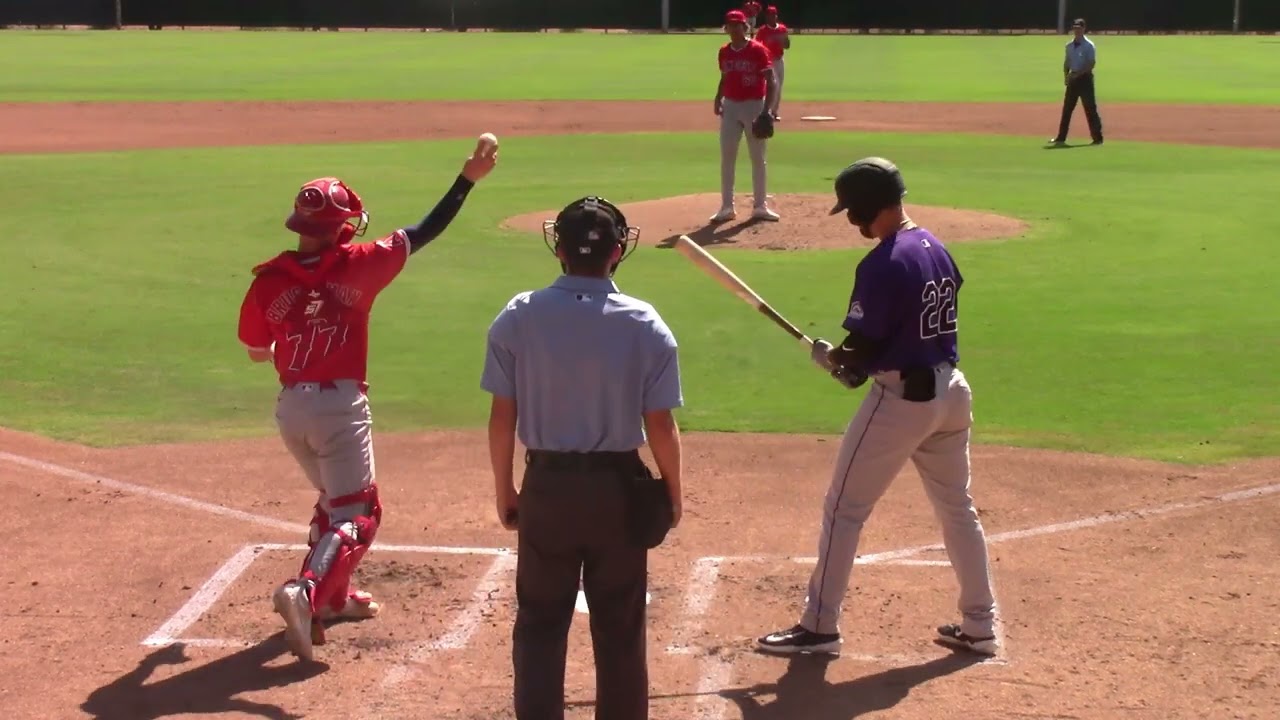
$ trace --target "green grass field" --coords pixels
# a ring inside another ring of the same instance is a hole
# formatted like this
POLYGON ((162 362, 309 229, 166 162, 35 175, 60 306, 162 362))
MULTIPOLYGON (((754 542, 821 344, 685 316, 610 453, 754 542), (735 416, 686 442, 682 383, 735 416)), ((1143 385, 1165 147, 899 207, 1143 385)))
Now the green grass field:
MULTIPOLYGON (((902 164, 915 203, 984 209, 1024 218, 1034 228, 1024 239, 951 245, 968 279, 963 299, 961 359, 975 389, 978 441, 1053 447, 1195 462, 1277 454, 1280 411, 1270 364, 1277 329, 1275 188, 1280 186, 1280 152, 1112 142, 1102 149, 1047 153, 1019 138, 843 134, 838 139, 850 157, 883 153, 902 164)), ((253 265, 291 243, 281 224, 293 188, 303 179, 339 171, 374 208, 371 236, 417 220, 443 193, 470 141, 152 151, 4 157, 15 213, 5 234, 0 282, 10 300, 0 319, 0 425, 98 445, 269 434, 275 384, 270 369, 248 363, 235 336, 237 311, 253 265)), ((481 425, 489 402, 478 388, 486 328, 514 292, 550 283, 559 268, 538 237, 497 229, 504 216, 554 207, 591 192, 622 202, 714 189, 718 170, 706 162, 710 133, 626 137, 587 136, 508 139, 499 170, 476 191, 447 235, 417 256, 381 299, 373 320, 370 368, 376 419, 383 430, 481 425)), ((276 96, 287 88, 296 97, 611 97, 680 97, 705 92, 693 84, 663 90, 655 85, 585 86, 575 74, 486 77, 472 68, 470 85, 444 71, 440 53, 392 62, 406 43, 447 43, 484 67, 502 42, 553 49, 552 64, 654 41, 685 49, 716 42, 709 37, 321 35, 164 32, 134 36, 157 66, 177 60, 177 41, 195 42, 196 54, 226 58, 221 77, 188 58, 160 80, 131 54, 101 64, 90 59, 118 34, 6 34, 0 55, 7 65, 21 46, 58 58, 35 77, 20 71, 0 80, 4 99, 276 96), (262 73, 269 81, 239 85, 256 63, 282 63, 306 44, 328 44, 332 66, 376 67, 381 81, 360 85, 352 72, 330 88, 262 73)), ((681 341, 687 405, 681 423, 689 430, 840 432, 863 392, 843 393, 773 328, 671 251, 644 247, 618 271, 621 288, 656 303, 681 341)), ((1055 89, 1057 38, 823 38, 808 39, 834 58, 858 59, 870 43, 884 43, 900 73, 931 99, 957 99, 945 79, 906 69, 908 61, 939 67, 952 45, 995 71, 1000 53, 1047 54, 1046 67, 1006 76, 984 99, 1046 99, 1055 89)), ((734 269, 812 335, 837 336, 854 266, 862 250, 803 253, 722 252, 734 269)), ((1195 76, 1127 86, 1134 100, 1275 102, 1280 79, 1244 38, 1105 38, 1107 45, 1145 44, 1169 57, 1190 57, 1175 45, 1229 47, 1224 62, 1252 68, 1257 85, 1198 86, 1195 76)), ((826 134, 781 134, 770 147, 771 181, 791 192, 827 192, 835 170, 826 134)), ((824 81, 834 78, 856 97, 883 97, 888 88, 817 71, 818 57, 795 63, 795 96, 819 97, 824 81)))
MULTIPOLYGON (((216 99, 705 99, 715 91, 715 51, 724 35, 629 35, 477 33, 119 32, 5 32, 0 48, 0 101, 216 99)), ((1028 101, 1058 102, 1061 97, 1061 67, 1065 36, 949 37, 799 35, 788 59, 787 96, 793 100, 1028 101)), ((1193 102, 1271 104, 1280 102, 1280 65, 1267 38, 1207 36, 1098 36, 1099 78, 1107 102, 1193 102)))

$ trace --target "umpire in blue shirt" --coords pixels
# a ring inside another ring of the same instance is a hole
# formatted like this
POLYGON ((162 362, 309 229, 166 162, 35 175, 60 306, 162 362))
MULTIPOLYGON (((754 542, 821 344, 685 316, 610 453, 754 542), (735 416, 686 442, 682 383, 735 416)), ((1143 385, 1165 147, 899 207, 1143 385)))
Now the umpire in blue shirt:
POLYGON ((513 636, 514 704, 517 720, 563 720, 567 643, 580 582, 587 601, 596 673, 596 720, 644 720, 649 717, 646 626, 647 554, 681 518, 681 442, 672 410, 683 405, 676 339, 652 305, 622 293, 611 279, 619 263, 634 249, 639 235, 616 206, 596 196, 574 201, 544 226, 544 239, 560 261, 563 274, 548 287, 515 295, 490 326, 481 387, 492 395, 489 436, 499 521, 518 534, 517 611, 513 636), (513 465, 516 431, 527 452, 520 492, 514 486, 513 465), (637 451, 647 440, 660 474, 653 475, 637 451))
POLYGON ((1094 74, 1097 58, 1095 44, 1086 35, 1086 23, 1082 17, 1073 22, 1073 39, 1066 44, 1063 68, 1065 92, 1058 134, 1049 141, 1054 146, 1065 145, 1072 116, 1078 102, 1083 104, 1085 115, 1094 145, 1102 145, 1104 139, 1101 119, 1097 109, 1094 74))

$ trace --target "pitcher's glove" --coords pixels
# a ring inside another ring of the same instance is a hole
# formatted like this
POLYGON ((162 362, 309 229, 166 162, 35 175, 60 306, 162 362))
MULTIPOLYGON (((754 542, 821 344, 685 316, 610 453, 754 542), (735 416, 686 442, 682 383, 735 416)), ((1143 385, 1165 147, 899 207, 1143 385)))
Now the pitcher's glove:
POLYGON ((754 137, 761 139, 768 139, 774 137, 774 120, 771 114, 767 110, 762 113, 753 121, 751 129, 754 137))

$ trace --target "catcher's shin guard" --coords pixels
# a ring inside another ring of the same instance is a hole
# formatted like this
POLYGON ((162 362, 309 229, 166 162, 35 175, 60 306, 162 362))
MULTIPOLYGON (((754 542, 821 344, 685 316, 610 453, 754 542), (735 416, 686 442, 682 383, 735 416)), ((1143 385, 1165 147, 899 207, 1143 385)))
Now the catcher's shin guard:
POLYGON ((366 504, 369 510, 368 514, 334 523, 318 503, 309 540, 311 549, 303 563, 302 577, 314 584, 314 590, 311 596, 313 613, 320 613, 326 608, 333 612, 341 611, 350 592, 350 579, 356 567, 372 544, 381 520, 381 508, 375 486, 364 491, 331 500, 329 504, 335 509, 358 503, 366 504))

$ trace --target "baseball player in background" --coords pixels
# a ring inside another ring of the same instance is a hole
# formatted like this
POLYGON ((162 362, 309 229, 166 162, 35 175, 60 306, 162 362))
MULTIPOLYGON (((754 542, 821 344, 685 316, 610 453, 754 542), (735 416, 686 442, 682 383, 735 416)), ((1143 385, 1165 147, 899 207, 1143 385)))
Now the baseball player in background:
POLYGON ((747 26, 747 37, 754 37, 758 24, 758 20, 761 9, 761 4, 755 0, 751 0, 745 3, 741 9, 744 15, 747 26))
POLYGON ((486 133, 444 197, 418 225, 401 229, 374 242, 351 244, 353 237, 364 235, 369 217, 360 197, 340 179, 327 176, 302 185, 284 227, 299 235, 297 249, 284 252, 256 267, 240 311, 238 335, 253 362, 272 362, 282 387, 277 397, 275 416, 281 439, 319 495, 311 522, 307 553, 298 576, 280 585, 271 596, 275 610, 284 620, 286 641, 293 654, 305 660, 313 660, 313 645, 325 642, 322 620, 337 618, 371 618, 381 609, 369 593, 350 588, 351 575, 373 541, 383 516, 376 483, 366 376, 369 315, 376 297, 401 271, 410 257, 449 227, 474 185, 496 167, 496 145, 486 133))
POLYGON ((764 14, 765 23, 759 27, 754 36, 755 40, 763 44, 769 50, 776 80, 776 87, 773 97, 773 102, 769 109, 775 121, 781 120, 779 110, 784 80, 784 52, 791 47, 790 35, 787 26, 779 21, 778 7, 771 5, 765 9, 764 14))
POLYGON ((989 656, 999 651, 994 631, 995 606, 989 571, 986 538, 970 493, 969 441, 972 422, 972 392, 957 364, 958 294, 964 279, 945 246, 927 230, 914 224, 901 205, 906 188, 897 166, 881 157, 863 158, 842 171, 835 181, 836 204, 831 215, 844 212, 865 238, 880 240, 858 265, 843 328, 849 334, 836 348, 822 338, 815 341, 811 359, 849 389, 874 381, 844 434, 824 508, 817 563, 809 580, 806 604, 798 625, 758 639, 759 648, 770 653, 837 652, 841 644, 839 621, 862 529, 877 502, 909 459, 915 465, 941 526, 945 547, 959 584, 960 623, 938 627, 940 641, 989 656))
POLYGON ((747 22, 742 10, 732 10, 726 14, 725 27, 731 40, 719 48, 718 58, 720 77, 714 101, 714 112, 720 119, 721 175, 721 208, 710 220, 714 223, 735 219, 734 192, 737 157, 744 132, 752 165, 752 180, 754 199, 752 219, 776 221, 780 216, 767 205, 766 138, 756 136, 752 127, 762 115, 771 122, 769 110, 773 105, 776 87, 770 54, 763 44, 747 37, 747 22))

